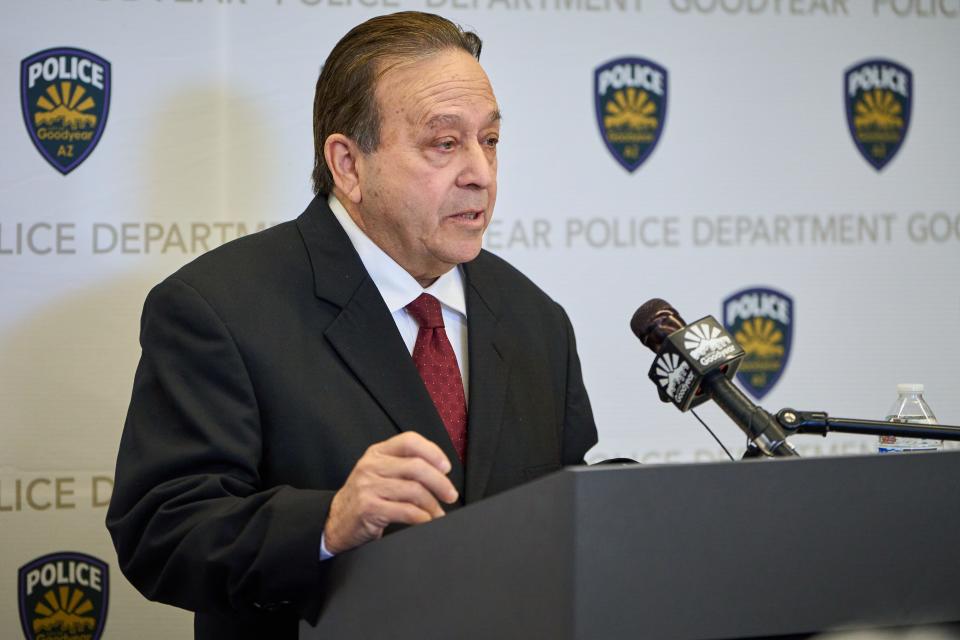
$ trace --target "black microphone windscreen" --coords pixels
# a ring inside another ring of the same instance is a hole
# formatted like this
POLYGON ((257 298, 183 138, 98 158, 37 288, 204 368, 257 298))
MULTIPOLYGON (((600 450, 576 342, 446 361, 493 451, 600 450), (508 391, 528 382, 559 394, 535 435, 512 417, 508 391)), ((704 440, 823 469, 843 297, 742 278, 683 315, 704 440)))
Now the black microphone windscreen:
POLYGON ((655 298, 647 301, 636 310, 630 322, 631 330, 643 344, 655 352, 659 352, 663 343, 668 336, 686 325, 679 313, 665 300, 655 298))

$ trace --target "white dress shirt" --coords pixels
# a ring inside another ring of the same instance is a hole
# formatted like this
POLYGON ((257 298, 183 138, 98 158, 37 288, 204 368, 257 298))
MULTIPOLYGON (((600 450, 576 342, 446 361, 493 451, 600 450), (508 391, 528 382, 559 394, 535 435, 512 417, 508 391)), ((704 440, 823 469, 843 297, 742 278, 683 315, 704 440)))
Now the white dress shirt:
POLYGON ((464 283, 460 267, 452 269, 438 278, 435 282, 425 289, 406 271, 369 238, 357 225, 337 198, 332 193, 328 198, 328 204, 347 235, 388 308, 409 352, 413 351, 419 328, 415 320, 404 307, 424 293, 431 294, 440 301, 445 331, 455 353, 464 388, 465 397, 469 403, 468 388, 468 337, 464 283))

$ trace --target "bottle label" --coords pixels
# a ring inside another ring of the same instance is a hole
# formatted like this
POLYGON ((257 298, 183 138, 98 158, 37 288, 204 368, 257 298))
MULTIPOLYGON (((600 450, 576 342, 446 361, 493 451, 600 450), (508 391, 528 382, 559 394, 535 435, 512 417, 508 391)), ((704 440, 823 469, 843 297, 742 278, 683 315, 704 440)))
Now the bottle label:
POLYGON ((938 451, 941 447, 937 445, 931 446, 909 446, 897 444, 893 446, 885 446, 881 445, 877 451, 882 454, 889 453, 907 453, 927 451, 938 451))
MULTIPOLYGON (((922 451, 937 451, 943 449, 943 441, 939 440, 880 435, 878 453, 902 453, 922 451)), ((926 424, 931 425, 936 424, 936 420, 924 415, 890 415, 886 417, 886 421, 894 423, 926 424)))

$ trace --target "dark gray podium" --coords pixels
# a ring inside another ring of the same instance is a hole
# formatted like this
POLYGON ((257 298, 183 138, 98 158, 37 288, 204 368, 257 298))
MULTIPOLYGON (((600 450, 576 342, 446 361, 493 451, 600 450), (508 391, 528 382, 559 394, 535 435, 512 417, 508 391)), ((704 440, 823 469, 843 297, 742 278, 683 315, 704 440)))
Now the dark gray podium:
POLYGON ((712 464, 568 469, 458 511, 428 525, 407 529, 334 559, 316 627, 302 621, 300 639, 480 639, 737 638, 960 621, 960 452, 846 458, 794 459, 712 464))

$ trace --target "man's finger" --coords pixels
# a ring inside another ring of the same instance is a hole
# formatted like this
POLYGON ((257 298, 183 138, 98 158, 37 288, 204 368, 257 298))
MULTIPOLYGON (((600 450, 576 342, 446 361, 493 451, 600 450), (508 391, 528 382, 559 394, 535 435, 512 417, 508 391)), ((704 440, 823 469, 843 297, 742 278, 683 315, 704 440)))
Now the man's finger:
POLYGON ((439 446, 414 431, 407 431, 375 445, 378 452, 401 457, 419 457, 424 459, 443 474, 449 473, 452 467, 450 461, 439 446))
POLYGON ((369 470, 382 478, 391 479, 400 479, 414 481, 422 485, 439 499, 447 503, 456 501, 458 494, 450 479, 420 457, 399 457, 383 455, 371 461, 369 470))
POLYGON ((435 518, 444 516, 445 513, 435 496, 420 483, 413 480, 391 479, 385 481, 377 490, 377 495, 381 498, 395 502, 404 502, 413 504, 425 511, 435 518))
POLYGON ((407 502, 396 502, 388 500, 379 500, 376 506, 374 524, 381 530, 390 524, 397 523, 410 525, 423 524, 432 520, 431 514, 415 505, 407 502))

